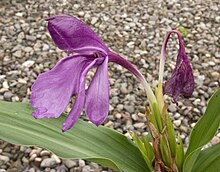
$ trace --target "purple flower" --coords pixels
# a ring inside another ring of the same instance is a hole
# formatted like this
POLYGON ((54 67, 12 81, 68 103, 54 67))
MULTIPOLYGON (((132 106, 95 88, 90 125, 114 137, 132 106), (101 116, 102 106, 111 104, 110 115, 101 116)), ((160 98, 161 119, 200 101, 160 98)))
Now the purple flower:
MULTIPOLYGON (((31 105, 35 110, 32 115, 36 118, 57 118, 64 112, 72 96, 77 95, 73 106, 67 118, 63 124, 62 130, 65 131, 71 128, 80 116, 81 111, 85 108, 87 116, 91 122, 98 126, 104 121, 108 114, 109 108, 109 93, 108 70, 108 62, 114 62, 119 64, 131 71, 146 87, 148 85, 145 80, 138 70, 129 62, 118 55, 110 51, 93 31, 81 21, 74 17, 66 15, 58 15, 48 19, 48 29, 52 38, 57 46, 61 49, 73 54, 60 60, 53 69, 38 76, 37 80, 33 85, 30 100, 31 105), (96 67, 96 72, 87 90, 85 90, 86 75, 90 69, 96 67)), ((154 94, 150 91, 149 95, 154 94)))
POLYGON ((191 66, 188 58, 185 52, 183 41, 181 37, 179 32, 175 30, 169 31, 165 38, 162 49, 162 58, 160 64, 160 73, 159 80, 162 80, 163 72, 162 73, 164 66, 165 60, 166 48, 169 38, 172 33, 176 33, 178 37, 179 43, 179 50, 178 55, 176 61, 176 65, 173 71, 171 76, 164 84, 163 89, 164 93, 172 97, 174 102, 177 102, 179 96, 188 97, 192 95, 194 88, 194 79, 191 66))

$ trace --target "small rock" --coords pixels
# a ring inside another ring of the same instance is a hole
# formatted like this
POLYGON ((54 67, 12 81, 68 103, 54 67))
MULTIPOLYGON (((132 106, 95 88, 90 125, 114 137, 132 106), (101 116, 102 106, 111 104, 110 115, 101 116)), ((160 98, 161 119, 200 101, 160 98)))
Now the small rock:
POLYGON ((85 13, 83 12, 85 11, 79 11, 78 14, 80 17, 83 17, 85 13))
POLYGON ((46 44, 44 44, 42 50, 44 51, 48 51, 49 50, 49 46, 46 44))
POLYGON ((83 167, 82 172, 92 172, 93 171, 90 166, 87 165, 83 167))
POLYGON ((32 47, 26 47, 25 46, 24 51, 28 53, 34 50, 33 49, 32 47))
POLYGON ((9 162, 10 158, 9 160, 9 157, 1 155, 0 156, 0 160, 1 160, 5 163, 9 162))
POLYGON ((115 114, 115 116, 117 119, 121 119, 122 115, 120 113, 116 113, 118 114, 115 114))
POLYGON ((184 133, 188 133, 188 128, 186 126, 182 125, 180 126, 180 130, 184 132, 184 133))
POLYGON ((124 108, 124 105, 122 104, 118 104, 116 107, 117 110, 120 111, 124 108))
POLYGON ((181 120, 174 120, 173 123, 176 127, 179 127, 181 124, 181 120))
POLYGON ((134 106, 126 105, 124 107, 126 111, 127 111, 131 114, 134 113, 135 109, 134 110, 134 106))
POLYGON ((29 61, 25 61, 22 65, 23 66, 29 68, 32 66, 34 66, 32 65, 36 62, 32 60, 27 60, 29 61))
POLYGON ((5 100, 6 100, 10 101, 12 96, 14 95, 10 92, 5 92, 4 95, 5 100))
POLYGON ((37 154, 32 154, 29 160, 30 161, 34 161, 34 160, 37 156, 37 154))
POLYGON ((26 164, 30 163, 29 162, 29 161, 25 156, 23 157, 22 158, 22 162, 26 164))
POLYGON ((145 127, 145 123, 135 123, 133 126, 136 128, 141 128, 145 127))
POLYGON ((64 160, 64 166, 65 164, 67 168, 72 168, 78 165, 77 164, 74 160, 64 160))
POLYGON ((97 24, 98 18, 97 17, 92 17, 91 23, 93 26, 96 22, 97 24))
POLYGON ((55 160, 57 164, 60 164, 61 162, 60 158, 54 154, 50 157, 53 158, 55 160))
POLYGON ((48 158, 44 159, 41 163, 40 166, 46 168, 44 167, 49 167, 49 168, 57 166, 56 165, 56 160, 53 158, 48 158))
POLYGON ((3 88, 8 89, 9 89, 9 86, 7 80, 5 80, 2 84, 3 88))
POLYGON ((25 79, 20 78, 19 77, 18 82, 22 84, 27 84, 27 81, 25 79))
POLYGON ((109 127, 113 126, 115 124, 111 121, 107 122, 104 126, 109 127))
POLYGON ((22 51, 21 50, 17 50, 14 54, 13 52, 13 56, 18 57, 18 58, 22 57, 22 51))
POLYGON ((138 119, 138 115, 136 114, 132 114, 132 119, 135 121, 139 120, 138 119))
POLYGON ((168 107, 168 108, 170 112, 176 112, 177 110, 177 109, 175 104, 170 104, 168 107))
POLYGON ((210 74, 215 78, 219 78, 220 74, 217 72, 215 71, 210 74))
POLYGON ((85 165, 85 161, 83 160, 79 160, 79 167, 84 167, 85 165))
POLYGON ((50 154, 50 152, 46 150, 44 150, 40 152, 40 156, 49 156, 50 154))

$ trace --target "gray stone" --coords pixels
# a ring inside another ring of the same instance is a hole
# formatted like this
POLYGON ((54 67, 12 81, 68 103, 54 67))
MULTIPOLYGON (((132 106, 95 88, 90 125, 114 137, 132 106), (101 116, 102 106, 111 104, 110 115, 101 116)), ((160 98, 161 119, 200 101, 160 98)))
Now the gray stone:
POLYGON ((21 50, 17 50, 14 54, 13 52, 13 56, 20 58, 22 57, 22 51, 21 50))
POLYGON ((9 157, 1 155, 0 156, 0 160, 4 162, 5 163, 9 162, 10 158, 9 160, 9 157))
POLYGON ((170 112, 176 112, 177 110, 177 109, 175 104, 170 104, 168 107, 168 108, 170 112))
POLYGON ((179 127, 181 124, 181 120, 174 120, 173 123, 176 127, 179 127))
POLYGON ((65 164, 67 168, 72 168, 78 165, 77 164, 74 160, 70 160, 66 159, 68 160, 64 160, 63 164, 64 162, 64 166, 65 164))
POLYGON ((125 105, 124 108, 125 110, 131 114, 134 113, 135 109, 134 110, 134 106, 129 105, 125 105))
POLYGON ((85 161, 83 160, 79 160, 78 165, 79 163, 79 167, 84 167, 85 165, 85 161))
POLYGON ((5 92, 4 95, 5 100, 6 100, 10 101, 13 95, 11 92, 5 92))
POLYGON ((46 167, 47 167, 51 168, 56 166, 56 160, 52 158, 47 158, 43 159, 43 160, 40 165, 40 166, 45 168, 46 167))

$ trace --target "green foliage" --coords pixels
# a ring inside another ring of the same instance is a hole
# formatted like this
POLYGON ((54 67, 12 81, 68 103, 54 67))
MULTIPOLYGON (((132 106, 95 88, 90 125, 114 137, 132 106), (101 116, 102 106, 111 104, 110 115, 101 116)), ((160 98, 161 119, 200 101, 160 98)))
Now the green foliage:
POLYGON ((182 167, 184 160, 184 150, 182 140, 179 134, 178 135, 178 143, 176 147, 176 153, 175 160, 177 167, 179 171, 180 172, 182 172, 182 167))
POLYGON ((178 25, 180 26, 177 26, 176 28, 180 33, 183 38, 186 37, 187 37, 188 33, 187 29, 182 26, 178 25))
MULTIPOLYGON (((204 145, 208 143, 214 136, 219 127, 220 121, 220 90, 216 91, 209 101, 207 108, 204 115, 203 115, 192 130, 190 135, 190 139, 189 146, 186 153, 185 157, 185 161, 183 167, 183 171, 186 172, 193 172, 192 168, 193 169, 195 169, 194 164, 198 164, 197 162, 200 155, 201 149, 204 145)), ((220 154, 220 151, 216 151, 216 153, 220 154)), ((207 159, 208 159, 212 157, 207 157, 207 159)), ((212 156, 211 154, 208 155, 212 156)))
POLYGON ((62 124, 66 116, 64 115, 56 119, 46 119, 36 120, 31 115, 32 110, 28 104, 18 103, 12 103, 0 101, 0 138, 8 142, 19 145, 38 146, 47 149, 51 151, 60 157, 65 158, 71 158, 75 159, 77 158, 89 160, 111 168, 116 171, 133 172, 146 172, 150 171, 147 166, 140 152, 133 142, 123 135, 106 127, 96 127, 95 125, 79 120, 70 131, 63 133, 61 131, 62 124))
POLYGON ((220 167, 220 143, 209 148, 202 150, 198 156, 198 157, 192 169, 192 171, 201 172, 215 172, 219 171, 220 167))
POLYGON ((214 93, 214 94, 209 101, 207 108, 204 115, 203 115, 192 130, 190 135, 190 139, 189 146, 187 150, 186 156, 187 156, 196 149, 201 147, 208 143, 214 136, 219 127, 220 121, 220 88, 218 91, 214 93))
POLYGON ((147 150, 144 144, 137 136, 137 135, 132 132, 130 132, 131 135, 134 141, 141 153, 149 169, 152 171, 152 158, 148 156, 150 155, 150 156, 152 155, 148 154, 147 150))

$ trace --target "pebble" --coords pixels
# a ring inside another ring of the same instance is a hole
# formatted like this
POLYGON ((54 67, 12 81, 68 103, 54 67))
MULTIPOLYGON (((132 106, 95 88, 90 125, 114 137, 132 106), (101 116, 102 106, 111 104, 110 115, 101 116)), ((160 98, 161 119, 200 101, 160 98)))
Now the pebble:
POLYGON ((7 80, 5 80, 2 85, 4 87, 2 88, 9 89, 9 86, 7 80))
POLYGON ((174 120, 173 123, 176 127, 179 127, 181 124, 181 120, 174 120))
POLYGON ((85 161, 83 160, 79 160, 78 165, 79 163, 79 167, 84 167, 85 165, 85 161))
POLYGON ((182 125, 178 128, 185 133, 188 133, 188 128, 186 126, 182 125))
POLYGON ((169 111, 174 112, 178 111, 177 110, 176 105, 174 104, 170 104, 168 107, 169 111))
POLYGON ((41 157, 45 156, 49 156, 50 154, 50 152, 46 150, 43 150, 40 152, 40 156, 43 156, 41 157))
POLYGON ((93 171, 90 166, 87 165, 82 168, 82 172, 92 172, 93 171))
POLYGON ((133 126, 136 128, 142 128, 146 126, 146 124, 144 123, 135 123, 133 126))
POLYGON ((0 156, 0 160, 4 162, 5 163, 9 162, 10 158, 9 160, 9 157, 1 155, 0 156))
POLYGON ((53 158, 56 162, 58 164, 62 163, 61 162, 60 158, 54 154, 52 154, 51 158, 53 158))
POLYGON ((21 50, 17 50, 14 54, 13 52, 13 56, 18 57, 18 58, 22 57, 22 51, 21 50))
POLYGON ((130 114, 134 113, 135 109, 134 110, 134 106, 129 105, 125 105, 124 107, 126 111, 130 113, 130 114))
POLYGON ((64 160, 64 164, 68 167, 66 168, 70 168, 69 169, 74 167, 78 165, 77 164, 74 160, 70 160, 66 159, 68 160, 64 160))
POLYGON ((31 60, 29 60, 25 61, 22 65, 23 66, 29 68, 34 65, 35 61, 31 60))
POLYGON ((40 165, 40 166, 44 168, 47 167, 51 168, 56 166, 56 160, 53 158, 47 158, 43 159, 43 160, 40 165))
POLYGON ((26 47, 25 46, 24 51, 28 53, 33 51, 33 48, 31 47, 26 47))
POLYGON ((5 100, 6 100, 10 101, 12 96, 14 95, 10 92, 5 92, 4 95, 5 100))

